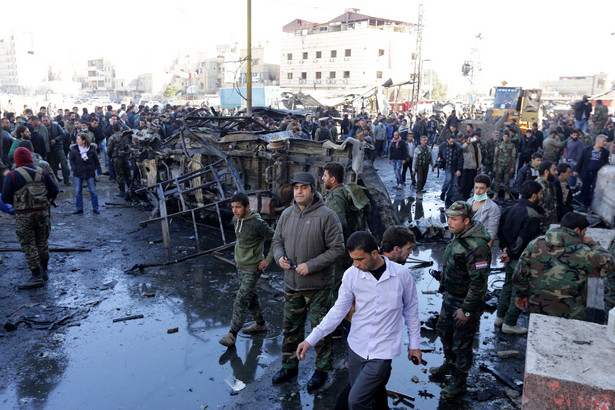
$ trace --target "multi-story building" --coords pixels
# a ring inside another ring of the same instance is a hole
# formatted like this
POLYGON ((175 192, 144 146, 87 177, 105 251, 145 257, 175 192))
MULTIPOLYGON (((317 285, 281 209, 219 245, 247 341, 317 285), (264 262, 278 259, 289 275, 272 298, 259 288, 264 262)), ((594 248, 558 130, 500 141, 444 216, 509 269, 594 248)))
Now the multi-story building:
POLYGON ((0 39, 0 88, 2 92, 19 94, 28 92, 36 88, 47 79, 47 67, 42 61, 40 54, 36 49, 34 39, 32 33, 28 32, 14 32, 14 33, 0 39))
POLYGON ((280 86, 293 89, 338 89, 380 85, 390 79, 395 83, 409 81, 414 68, 414 52, 416 40, 416 26, 410 23, 374 17, 358 13, 359 9, 349 9, 343 14, 325 23, 314 23, 297 19, 284 26, 281 44, 280 77, 280 86))
POLYGON ((607 83, 607 75, 604 73, 587 76, 560 76, 558 80, 549 80, 539 81, 539 86, 546 92, 554 95, 558 94, 561 96, 577 96, 586 94, 591 95, 599 94, 608 90, 609 86, 607 83))
POLYGON ((101 58, 97 59, 88 60, 88 67, 87 92, 97 95, 104 95, 108 96, 110 91, 113 91, 115 78, 115 67, 107 60, 101 58))
MULTIPOLYGON (((278 85, 280 70, 279 64, 274 64, 266 61, 272 61, 276 57, 270 55, 270 49, 268 49, 259 44, 257 47, 252 47, 251 54, 252 67, 251 71, 252 77, 252 82, 253 86, 265 86, 278 85)), ((240 71, 241 75, 239 79, 239 85, 245 86, 246 82, 247 68, 247 63, 241 65, 240 71)), ((247 55, 247 49, 241 49, 241 60, 245 59, 247 55)))

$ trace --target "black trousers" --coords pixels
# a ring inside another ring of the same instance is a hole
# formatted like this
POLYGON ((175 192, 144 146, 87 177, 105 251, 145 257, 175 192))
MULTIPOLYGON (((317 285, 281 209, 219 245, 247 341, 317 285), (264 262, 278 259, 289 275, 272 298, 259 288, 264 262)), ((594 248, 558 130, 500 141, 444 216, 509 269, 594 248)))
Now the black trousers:
POLYGON ((474 179, 477 175, 477 169, 463 169, 462 172, 460 186, 460 192, 464 201, 468 199, 473 189, 474 183, 474 179))

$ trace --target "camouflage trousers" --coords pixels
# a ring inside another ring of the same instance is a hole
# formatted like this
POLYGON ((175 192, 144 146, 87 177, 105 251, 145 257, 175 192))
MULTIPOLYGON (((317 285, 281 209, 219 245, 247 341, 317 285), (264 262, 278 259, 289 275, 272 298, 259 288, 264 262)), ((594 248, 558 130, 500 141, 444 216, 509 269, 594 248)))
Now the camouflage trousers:
POLYGON ((504 321, 507 325, 516 326, 518 318, 521 313, 520 309, 516 307, 514 287, 512 281, 513 272, 518 263, 518 259, 515 259, 505 264, 504 268, 505 272, 505 281, 500 294, 497 307, 497 316, 504 319, 504 321))
POLYGON ((495 182, 494 191, 497 196, 498 192, 499 194, 500 184, 502 181, 504 184, 505 193, 510 193, 510 183, 511 175, 507 170, 500 166, 498 166, 496 170, 495 177, 495 182))
POLYGON ((120 157, 112 158, 113 168, 115 172, 115 176, 118 186, 120 193, 126 193, 125 186, 129 188, 131 184, 131 180, 130 169, 126 158, 120 157))
MULTIPOLYGON (((298 368, 298 360, 296 356, 297 345, 305 339, 304 329, 308 311, 310 312, 311 325, 313 329, 319 324, 328 312, 332 304, 331 292, 330 288, 306 291, 293 291, 287 288, 285 294, 283 325, 283 332, 284 338, 282 346, 282 367, 289 369, 298 368)), ((332 357, 333 345, 331 337, 327 336, 320 341, 315 345, 316 361, 316 369, 321 371, 328 372, 332 371, 333 367, 333 359, 332 357)))
POLYGON ((236 334, 241 330, 248 312, 251 314, 253 319, 257 322, 264 322, 261 308, 255 288, 262 271, 250 271, 237 267, 240 282, 240 286, 235 299, 233 309, 232 320, 230 330, 236 334))
POLYGON ((465 299, 464 297, 457 297, 446 292, 443 297, 443 302, 439 318, 436 327, 437 333, 441 340, 446 361, 454 363, 458 374, 467 375, 472 365, 473 357, 472 347, 482 312, 474 312, 463 326, 456 325, 454 319, 454 314, 457 309, 461 308, 465 299))
POLYGON ((36 269, 40 266, 41 260, 49 260, 48 240, 50 233, 50 223, 48 210, 20 214, 16 214, 16 234, 31 270, 36 269))

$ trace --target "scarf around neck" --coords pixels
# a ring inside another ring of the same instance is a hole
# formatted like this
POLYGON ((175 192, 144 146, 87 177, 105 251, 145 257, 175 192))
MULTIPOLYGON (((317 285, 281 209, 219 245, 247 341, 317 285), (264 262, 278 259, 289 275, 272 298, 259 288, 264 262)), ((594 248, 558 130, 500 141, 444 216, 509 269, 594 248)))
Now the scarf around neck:
POLYGON ((89 147, 84 147, 78 146, 80 155, 84 162, 88 160, 88 155, 89 147))
POLYGON ((395 142, 396 146, 396 148, 399 148, 399 142, 401 141, 401 137, 399 135, 397 138, 394 138, 393 137, 392 142, 395 142))

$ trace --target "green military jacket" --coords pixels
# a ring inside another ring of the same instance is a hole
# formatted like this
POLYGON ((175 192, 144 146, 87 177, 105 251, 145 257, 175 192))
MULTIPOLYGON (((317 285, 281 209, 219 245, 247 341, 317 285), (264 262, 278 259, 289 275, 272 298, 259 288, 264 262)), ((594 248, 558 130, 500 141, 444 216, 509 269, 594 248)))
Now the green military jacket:
POLYGON ((540 183, 542 187, 543 195, 543 199, 540 204, 544 210, 544 214, 542 216, 541 221, 542 233, 546 232, 549 228, 551 224, 557 223, 557 219, 556 198, 552 184, 552 183, 540 177, 535 180, 540 183))
POLYGON ((339 185, 332 190, 326 195, 325 200, 325 206, 335 212, 339 219, 342 226, 344 238, 344 243, 348 238, 353 232, 349 232, 348 220, 347 219, 348 201, 344 193, 344 185, 339 185))
POLYGON ((126 154, 122 146, 123 145, 121 140, 122 138, 122 131, 113 134, 109 139, 107 145, 107 155, 112 158, 122 158, 126 156, 126 154))
POLYGON ((598 244, 594 242, 584 243, 574 230, 562 227, 549 229, 546 234, 537 238, 530 243, 522 254, 513 274, 513 280, 517 297, 529 299, 530 312, 579 320, 585 320, 587 297, 587 279, 589 275, 603 278, 615 272, 615 263, 612 256, 598 244))
POLYGON ((490 271, 491 253, 488 242, 492 239, 480 222, 473 221, 468 230, 458 235, 454 235, 446 248, 444 258, 445 264, 442 275, 441 288, 450 294, 464 299, 462 306, 463 311, 473 313, 482 310, 483 301, 487 288, 488 276, 490 271))
POLYGON ((493 165, 499 168, 503 168, 508 170, 513 169, 515 164, 517 151, 513 143, 509 142, 501 142, 495 149, 495 155, 493 165))
MULTIPOLYGON (((611 271, 605 280, 604 296, 605 306, 605 311, 608 313, 611 309, 615 308, 615 271, 611 271)), ((609 253, 615 258, 615 238, 613 238, 608 249, 609 253)))
POLYGON ((481 146, 482 163, 487 167, 487 171, 491 171, 495 163, 495 152, 500 142, 491 138, 483 144, 481 146))

